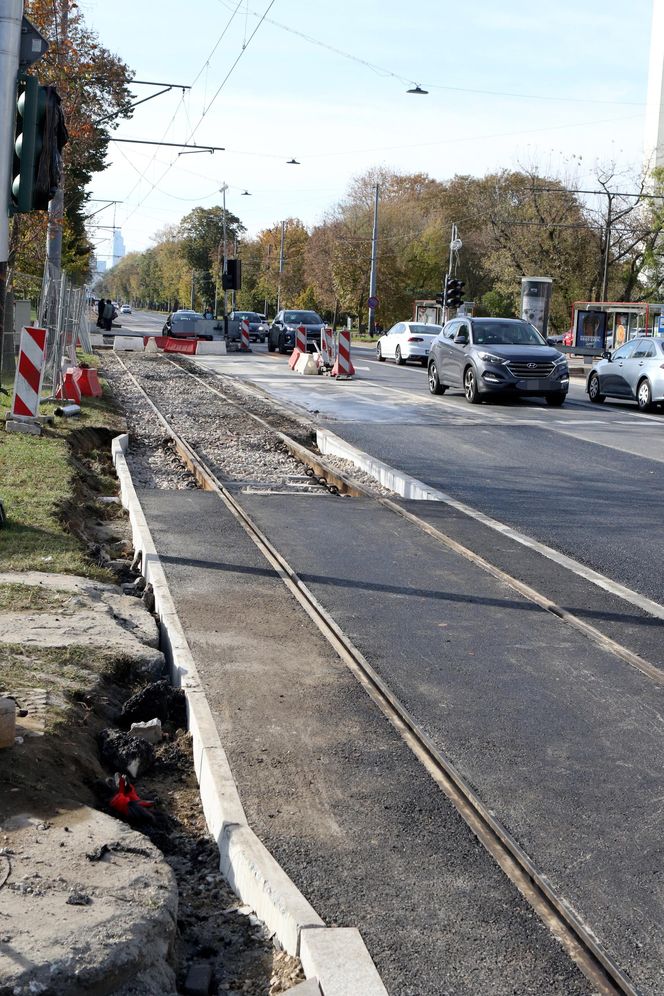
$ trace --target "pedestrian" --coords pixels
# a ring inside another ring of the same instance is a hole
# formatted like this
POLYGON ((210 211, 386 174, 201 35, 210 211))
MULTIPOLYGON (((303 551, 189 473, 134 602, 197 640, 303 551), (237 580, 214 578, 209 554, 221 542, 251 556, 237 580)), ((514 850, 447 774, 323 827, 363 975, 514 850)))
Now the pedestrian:
POLYGON ((115 310, 111 301, 107 300, 104 305, 103 314, 104 329, 110 332, 112 328, 112 322, 115 310))
POLYGON ((103 328, 103 315, 105 303, 105 299, 101 298, 100 299, 97 305, 97 310, 98 316, 96 324, 99 328, 103 328))

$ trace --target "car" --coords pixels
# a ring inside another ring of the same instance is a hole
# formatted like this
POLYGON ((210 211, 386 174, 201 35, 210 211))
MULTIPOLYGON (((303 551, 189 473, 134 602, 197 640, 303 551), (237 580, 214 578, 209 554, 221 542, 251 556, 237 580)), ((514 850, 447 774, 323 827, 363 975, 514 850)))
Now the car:
POLYGON ((130 305, 125 304, 120 307, 120 314, 132 314, 132 309, 130 305))
POLYGON ((606 350, 590 371, 586 383, 586 389, 590 401, 596 404, 602 403, 606 397, 635 401, 641 411, 647 411, 656 403, 664 403, 664 340, 657 337, 643 336, 629 341, 612 352, 606 350))
POLYGON ((442 394, 449 388, 462 388, 468 403, 476 404, 491 396, 543 396, 549 405, 559 406, 565 402, 569 387, 569 371, 566 357, 549 344, 533 325, 523 319, 483 318, 461 317, 447 322, 432 345, 428 363, 428 382, 431 393, 442 394))
POLYGON ((442 330, 442 326, 438 325, 411 321, 397 323, 381 336, 376 345, 376 354, 378 361, 383 361, 388 358, 394 358, 397 365, 403 365, 410 360, 416 360, 426 367, 430 349, 433 342, 442 330))
POLYGON ((228 339, 232 341, 239 341, 241 337, 241 324, 243 320, 247 320, 249 324, 249 340, 255 342, 265 342, 267 331, 265 320, 265 316, 259 313, 248 311, 232 311, 228 317, 228 339))
POLYGON ((293 350, 295 343, 295 333, 298 327, 303 326, 306 331, 308 351, 312 351, 315 344, 320 348, 321 331, 325 324, 320 316, 315 311, 283 309, 277 313, 270 327, 267 343, 269 352, 274 352, 278 349, 280 353, 286 353, 293 350))
POLYGON ((162 330, 162 335, 174 337, 195 337, 207 339, 214 338, 213 331, 219 328, 210 321, 209 324, 211 330, 209 334, 201 335, 196 329, 196 323, 200 320, 205 320, 203 314, 189 309, 179 309, 168 316, 162 330))

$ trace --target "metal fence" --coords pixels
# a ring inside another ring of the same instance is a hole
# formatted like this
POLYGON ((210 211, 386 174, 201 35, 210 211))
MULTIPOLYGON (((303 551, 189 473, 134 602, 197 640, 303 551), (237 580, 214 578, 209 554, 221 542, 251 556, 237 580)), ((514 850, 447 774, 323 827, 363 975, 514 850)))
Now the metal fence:
POLYGON ((84 287, 75 287, 66 275, 47 264, 45 268, 38 308, 38 325, 48 330, 47 352, 44 379, 44 388, 54 398, 62 388, 66 367, 77 365, 76 352, 77 343, 86 351, 91 351, 88 312, 89 291, 84 287))

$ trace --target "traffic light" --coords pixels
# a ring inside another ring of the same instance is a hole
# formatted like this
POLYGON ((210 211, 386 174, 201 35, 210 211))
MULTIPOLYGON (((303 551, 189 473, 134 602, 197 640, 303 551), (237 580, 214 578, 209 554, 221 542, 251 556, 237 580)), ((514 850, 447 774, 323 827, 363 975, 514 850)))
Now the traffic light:
POLYGON ((36 77, 20 74, 18 82, 12 178, 9 209, 15 213, 25 213, 38 210, 46 210, 60 183, 62 167, 62 150, 69 137, 66 128, 59 95, 53 86, 41 86, 36 77))
POLYGON ((458 308, 463 303, 465 282, 449 276, 446 276, 444 296, 445 296, 445 306, 452 308, 458 308))
POLYGON ((17 213, 26 213, 35 210, 34 199, 35 184, 43 145, 43 134, 47 103, 46 88, 39 85, 35 76, 20 76, 17 94, 16 119, 10 209, 17 213))
POLYGON ((224 290, 237 290, 241 289, 241 260, 237 259, 228 259, 226 263, 226 270, 222 275, 222 286, 224 290))
POLYGON ((435 300, 437 305, 444 306, 445 304, 445 295, 443 291, 435 296, 435 300))

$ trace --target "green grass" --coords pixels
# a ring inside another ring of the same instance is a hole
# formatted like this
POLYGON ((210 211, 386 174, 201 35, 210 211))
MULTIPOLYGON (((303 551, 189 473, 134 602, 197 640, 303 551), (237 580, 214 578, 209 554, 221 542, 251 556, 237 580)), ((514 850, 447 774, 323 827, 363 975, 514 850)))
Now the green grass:
MULTIPOLYGON (((67 503, 76 502, 76 478, 68 442, 72 433, 86 427, 117 425, 120 432, 118 416, 104 398, 84 398, 80 419, 57 419, 53 426, 47 426, 42 437, 5 433, 4 420, 11 403, 11 394, 0 394, 0 498, 3 502, 7 521, 0 531, 0 569, 17 571, 36 570, 79 574, 109 581, 110 574, 89 561, 83 543, 68 531, 63 521, 63 510, 67 503)), ((53 414, 57 404, 45 403, 40 406, 40 414, 53 414)), ((85 354, 83 358, 92 365, 97 363, 96 357, 85 354)), ((113 490, 112 482, 107 479, 105 484, 113 490)))

